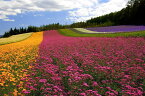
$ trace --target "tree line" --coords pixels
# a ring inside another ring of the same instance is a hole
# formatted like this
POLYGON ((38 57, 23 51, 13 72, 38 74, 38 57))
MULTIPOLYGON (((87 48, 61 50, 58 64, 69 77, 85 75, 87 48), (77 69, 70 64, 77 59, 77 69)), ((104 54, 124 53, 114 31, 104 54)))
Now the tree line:
POLYGON ((4 32, 6 33, 2 36, 5 37, 11 37, 9 36, 20 34, 32 32, 36 32, 50 30, 55 30, 60 29, 71 28, 80 27, 78 26, 82 27, 86 26, 86 23, 84 22, 77 22, 79 23, 74 23, 70 25, 62 25, 58 23, 55 24, 43 25, 39 27, 33 26, 29 26, 26 28, 20 27, 22 28, 13 28, 15 29, 11 28, 8 32, 4 32))
POLYGON ((59 23, 56 24, 44 25, 39 27, 33 26, 29 26, 26 28, 21 27, 19 28, 13 28, 15 29, 11 28, 8 32, 4 32, 6 33, 2 36, 5 37, 11 37, 9 36, 20 34, 32 32, 36 32, 48 30, 54 30, 64 28, 66 27, 64 25, 60 25, 59 23))
POLYGON ((16 28, 12 29, 11 27, 10 31, 6 32, 3 36, 4 37, 8 37, 12 35, 23 34, 21 33, 35 32, 49 30, 54 30, 66 28, 74 28, 81 27, 85 28, 90 27, 107 26, 118 25, 145 25, 145 10, 144 12, 145 6, 145 0, 130 0, 127 5, 127 7, 122 9, 122 10, 117 12, 113 12, 109 14, 104 15, 99 17, 93 18, 84 22, 79 22, 68 25, 62 25, 58 23, 54 24, 44 25, 39 27, 33 26, 29 26, 26 28, 22 28, 22 27, 18 29, 16 28))
POLYGON ((98 24, 96 25, 100 24, 103 24, 109 22, 110 22, 114 25, 145 25, 145 10, 144 12, 145 8, 145 0, 130 0, 127 5, 127 7, 122 9, 121 11, 115 12, 102 16, 95 18, 93 18, 89 20, 87 20, 87 23, 98 24))

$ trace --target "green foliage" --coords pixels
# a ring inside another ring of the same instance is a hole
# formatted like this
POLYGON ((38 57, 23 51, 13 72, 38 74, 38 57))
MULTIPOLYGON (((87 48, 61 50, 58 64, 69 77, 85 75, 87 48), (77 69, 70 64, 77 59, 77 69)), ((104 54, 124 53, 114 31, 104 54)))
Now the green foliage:
POLYGON ((74 23, 69 26, 69 28, 73 28, 84 27, 88 27, 88 25, 91 25, 84 22, 76 22, 78 23, 74 23))
POLYGON ((101 33, 97 34, 83 34, 76 32, 73 31, 69 29, 59 29, 61 30, 57 30, 63 35, 73 37, 145 37, 145 31, 130 32, 128 32, 124 33, 126 32, 122 33, 113 33, 107 34, 109 33, 105 34, 99 34, 101 33))
POLYGON ((53 24, 45 25, 39 27, 39 30, 43 31, 48 30, 54 30, 66 28, 69 26, 67 25, 60 25, 58 22, 57 24, 53 24))
POLYGON ((21 34, 29 32, 27 30, 29 29, 25 28, 16 29, 18 28, 16 28, 12 29, 12 27, 9 32, 5 32, 4 36, 3 34, 3 39, 5 37, 9 37, 13 35, 21 34))

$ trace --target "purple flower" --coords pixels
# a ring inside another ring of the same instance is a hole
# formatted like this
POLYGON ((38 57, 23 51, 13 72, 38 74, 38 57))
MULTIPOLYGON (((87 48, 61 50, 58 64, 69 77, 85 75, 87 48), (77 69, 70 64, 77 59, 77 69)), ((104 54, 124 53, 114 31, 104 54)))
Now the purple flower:
POLYGON ((128 32, 137 31, 141 31, 145 30, 145 26, 130 26, 126 25, 122 25, 120 26, 114 26, 102 27, 98 27, 88 28, 85 29, 98 32, 109 32, 107 33, 112 32, 116 32, 114 33, 119 32, 128 32))

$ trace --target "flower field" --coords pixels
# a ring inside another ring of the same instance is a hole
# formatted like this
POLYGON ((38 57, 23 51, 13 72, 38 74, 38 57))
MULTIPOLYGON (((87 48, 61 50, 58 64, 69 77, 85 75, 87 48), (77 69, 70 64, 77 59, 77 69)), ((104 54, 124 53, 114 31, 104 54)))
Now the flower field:
POLYGON ((130 32, 137 31, 141 31, 145 30, 145 26, 131 26, 123 25, 125 26, 121 25, 123 26, 114 26, 104 27, 100 27, 88 28, 85 29, 98 32, 110 32, 108 33, 112 32, 116 33, 117 32, 130 32))
POLYGON ((38 47, 42 40, 42 36, 43 36, 42 32, 38 32, 40 33, 33 33, 32 36, 25 40, 20 42, 5 45, 1 45, 0 48, 0 96, 23 96, 22 92, 20 92, 25 90, 26 89, 22 86, 24 82, 21 80, 20 79, 28 75, 27 72, 28 69, 31 68, 30 63, 35 61, 35 59, 38 54, 38 47))
POLYGON ((25 90, 22 90, 22 93, 29 96, 144 96, 145 94, 145 39, 140 37, 137 38, 133 37, 128 38, 120 37, 115 38, 99 37, 98 38, 94 37, 67 37, 60 35, 57 31, 53 30, 54 31, 45 31, 43 36, 43 40, 39 47, 39 54, 35 62, 31 62, 31 67, 26 71, 28 75, 21 78, 21 82, 26 82, 22 85, 24 85, 25 90))

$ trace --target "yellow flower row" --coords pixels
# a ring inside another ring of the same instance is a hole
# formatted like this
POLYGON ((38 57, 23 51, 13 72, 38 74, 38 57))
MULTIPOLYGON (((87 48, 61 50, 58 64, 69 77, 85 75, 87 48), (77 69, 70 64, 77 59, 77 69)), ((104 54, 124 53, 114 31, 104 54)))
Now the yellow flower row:
POLYGON ((5 96, 9 95, 13 96, 22 95, 21 93, 20 95, 20 91, 24 89, 20 89, 16 86, 23 83, 23 82, 19 79, 26 76, 27 72, 26 70, 30 68, 31 68, 30 63, 34 62, 36 57, 37 55, 38 57, 38 51, 39 45, 41 42, 43 38, 43 32, 36 32, 38 33, 33 33, 32 36, 25 40, 20 42, 4 45, 0 46, 0 91, 0 96, 4 95, 5 96))

